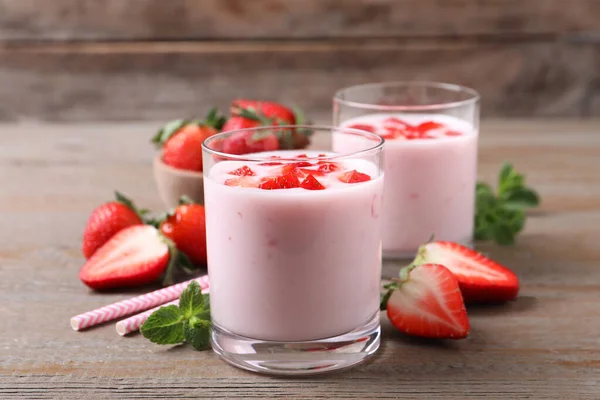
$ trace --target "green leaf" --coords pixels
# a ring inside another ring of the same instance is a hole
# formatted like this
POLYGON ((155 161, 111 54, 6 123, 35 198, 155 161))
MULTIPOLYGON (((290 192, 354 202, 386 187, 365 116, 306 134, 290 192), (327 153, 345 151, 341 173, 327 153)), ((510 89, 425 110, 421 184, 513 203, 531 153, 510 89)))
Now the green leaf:
POLYGON ((204 122, 207 125, 211 126, 217 130, 220 131, 225 123, 226 122, 226 118, 224 115, 220 114, 216 107, 212 107, 209 111, 206 116, 204 122))
MULTIPOLYGON (((298 125, 309 125, 312 123, 311 122, 307 120, 304 113, 299 107, 293 105, 292 109, 295 117, 295 124, 298 125)), ((307 128, 297 128, 296 133, 304 135, 310 137, 314 132, 314 130, 307 128)))
POLYGON ((184 126, 188 124, 189 120, 179 119, 177 120, 169 121, 158 131, 151 141, 159 148, 173 135, 184 126))
POLYGON ((381 293, 380 298, 380 311, 383 311, 387 309, 387 303, 395 288, 389 288, 385 293, 381 293))
POLYGON ((140 328, 142 335, 154 343, 161 344, 176 344, 184 342, 184 332, 183 317, 179 309, 176 305, 170 305, 168 306, 162 307, 150 315, 144 324, 140 328))
POLYGON ((476 240, 488 240, 493 237, 491 225, 487 222, 484 216, 479 215, 475 217, 475 222, 474 235, 476 240))
POLYGON ((204 299, 199 285, 196 281, 192 281, 185 289, 180 295, 179 304, 179 308, 182 315, 187 319, 191 318, 204 310, 204 299))
POLYGON ((530 208, 535 207, 539 205, 539 197, 537 193, 533 190, 525 187, 516 188, 504 194, 501 199, 503 202, 505 207, 516 209, 526 208, 530 208))
POLYGON ((499 187, 509 181, 510 177, 513 173, 513 168, 511 164, 507 162, 505 162, 501 168, 499 175, 499 179, 498 183, 499 187))
POLYGON ((479 181, 479 182, 476 183, 476 192, 479 193, 489 193, 493 194, 493 190, 490 185, 484 182, 479 181))
POLYGON ((195 204, 195 203, 189 196, 184 194, 185 195, 180 196, 178 203, 180 205, 186 205, 195 204))
POLYGON ((203 299, 204 307, 205 311, 209 311, 209 319, 210 317, 210 296, 207 292, 207 294, 203 294, 203 299))
POLYGON ((195 349, 200 351, 210 349, 210 332, 212 324, 210 320, 200 319, 193 316, 190 320, 185 322, 183 328, 185 340, 195 348, 195 349))
POLYGON ((508 224, 501 222, 493 226, 493 235, 494 239, 498 244, 503 245, 510 245, 514 243, 514 234, 508 224))

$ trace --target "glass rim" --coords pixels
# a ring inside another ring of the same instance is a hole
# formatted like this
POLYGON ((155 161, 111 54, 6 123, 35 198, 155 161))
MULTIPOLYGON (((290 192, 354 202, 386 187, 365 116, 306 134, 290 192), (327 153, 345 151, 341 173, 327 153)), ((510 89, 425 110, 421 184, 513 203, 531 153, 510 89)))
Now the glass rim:
POLYGON ((482 96, 476 90, 469 87, 456 84, 435 81, 417 80, 406 80, 402 81, 393 81, 375 82, 356 85, 345 87, 337 91, 333 97, 334 102, 356 108, 384 111, 419 111, 438 110, 452 108, 478 102, 482 96), (416 86, 440 89, 452 92, 463 92, 471 95, 467 99, 434 104, 414 105, 379 105, 371 103, 366 103, 358 101, 353 101, 342 98, 343 93, 351 89, 364 89, 382 87, 409 87, 416 86))
MULTIPOLYGON (((331 132, 338 131, 353 133, 366 137, 376 139, 377 143, 373 146, 357 151, 320 157, 321 160, 332 160, 360 156, 370 152, 382 150, 385 140, 380 136, 374 133, 364 130, 337 126, 317 125, 280 125, 278 126, 264 126, 224 131, 206 138, 202 143, 202 150, 211 155, 221 157, 227 160, 231 160, 265 162, 265 157, 252 157, 252 154, 261 154, 260 152, 237 155, 238 154, 231 154, 211 149, 207 146, 211 141, 240 132, 250 132, 277 129, 298 129, 326 130, 331 132)), ((297 157, 281 157, 280 159, 284 161, 297 161, 297 157)), ((307 149, 280 149, 272 151, 291 150, 303 151, 307 149)))

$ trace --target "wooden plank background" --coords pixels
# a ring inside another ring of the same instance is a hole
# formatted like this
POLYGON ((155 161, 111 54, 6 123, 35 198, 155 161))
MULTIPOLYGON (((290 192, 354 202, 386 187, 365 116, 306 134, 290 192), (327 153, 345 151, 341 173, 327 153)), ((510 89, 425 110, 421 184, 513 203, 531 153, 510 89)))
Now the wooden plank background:
POLYGON ((600 116, 600 0, 475 0, 61 0, 0 0, 0 121, 35 119, 54 121, 91 120, 156 120, 202 114, 211 103, 224 107, 237 95, 279 100, 300 105, 313 114, 329 113, 333 92, 346 85, 383 80, 426 79, 449 81, 471 86, 483 93, 483 116, 600 116))

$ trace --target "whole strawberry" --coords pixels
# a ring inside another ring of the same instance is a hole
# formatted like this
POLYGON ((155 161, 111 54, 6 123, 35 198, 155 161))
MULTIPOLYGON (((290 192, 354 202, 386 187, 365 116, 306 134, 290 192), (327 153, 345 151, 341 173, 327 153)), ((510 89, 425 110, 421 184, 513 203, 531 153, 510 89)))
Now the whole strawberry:
POLYGON ((144 210, 139 211, 131 201, 119 192, 116 192, 116 201, 106 203, 93 210, 86 224, 84 231, 82 245, 82 251, 85 258, 88 259, 114 235, 125 228, 135 225, 140 225, 144 223, 143 218, 144 210))
MULTIPOLYGON (((299 109, 292 110, 278 103, 265 101, 240 99, 232 101, 231 110, 232 116, 223 127, 223 131, 228 131, 263 126, 301 125, 305 124, 304 116, 299 109)), ((243 154, 282 149, 298 149, 305 148, 310 142, 309 138, 312 133, 311 129, 285 129, 281 128, 270 133, 264 133, 259 138, 255 138, 253 133, 239 133, 231 136, 224 141, 223 151, 232 154, 243 154)))
POLYGON ((232 102, 231 109, 231 114, 235 116, 239 115, 243 115, 244 111, 264 116, 265 117, 280 125, 292 125, 296 123, 296 117, 293 111, 286 107, 278 103, 266 101, 239 99, 237 99, 232 102))
POLYGON ((163 126, 156 135, 152 138, 152 142, 162 149, 162 159, 164 163, 178 169, 194 171, 198 172, 202 171, 202 144, 205 139, 219 132, 224 122, 224 117, 218 115, 217 109, 212 108, 204 120, 178 120, 172 121, 163 126))
POLYGON ((202 205, 192 203, 189 199, 183 197, 180 201, 180 205, 167 215, 165 219, 159 222, 159 229, 162 234, 173 241, 178 250, 187 255, 191 262, 195 264, 206 264, 207 258, 206 241, 205 210, 202 205))

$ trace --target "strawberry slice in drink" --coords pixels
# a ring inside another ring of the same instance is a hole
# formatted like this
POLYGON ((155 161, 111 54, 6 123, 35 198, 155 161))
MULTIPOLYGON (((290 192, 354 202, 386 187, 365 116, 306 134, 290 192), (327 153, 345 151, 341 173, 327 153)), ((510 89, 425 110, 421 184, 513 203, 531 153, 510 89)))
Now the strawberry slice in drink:
POLYGON ((357 183, 369 181, 371 179, 369 175, 362 173, 359 172, 355 170, 351 170, 343 173, 337 178, 342 182, 347 183, 357 183))
POLYGON ((304 164, 313 165, 309 163, 304 163, 300 162, 300 163, 287 164, 278 169, 279 170, 275 173, 280 176, 284 176, 289 174, 293 174, 294 175, 298 178, 304 178, 306 175, 303 171, 301 167, 306 165, 304 164), (301 166, 297 165, 300 164, 301 166))
POLYGON ((300 185, 300 187, 301 187, 308 190, 323 190, 326 188, 311 174, 309 174, 300 185))
POLYGON ((337 171, 341 168, 335 163, 331 162, 319 162, 319 164, 318 171, 324 174, 325 174, 337 171))
POLYGON ((224 184, 227 186, 236 186, 250 188, 257 188, 259 185, 257 179, 249 176, 239 176, 241 177, 232 178, 225 180, 224 184))
POLYGON ((255 172, 246 165, 243 166, 232 171, 231 171, 227 173, 231 175, 244 176, 256 176, 255 172))
POLYGON ((434 121, 425 121, 415 127, 415 130, 422 133, 425 133, 432 130, 444 128, 446 127, 442 124, 434 121))
POLYGON ((267 177, 262 179, 259 188, 261 189, 268 190, 287 189, 300 187, 300 182, 298 176, 293 172, 288 172, 288 173, 278 176, 267 177))

